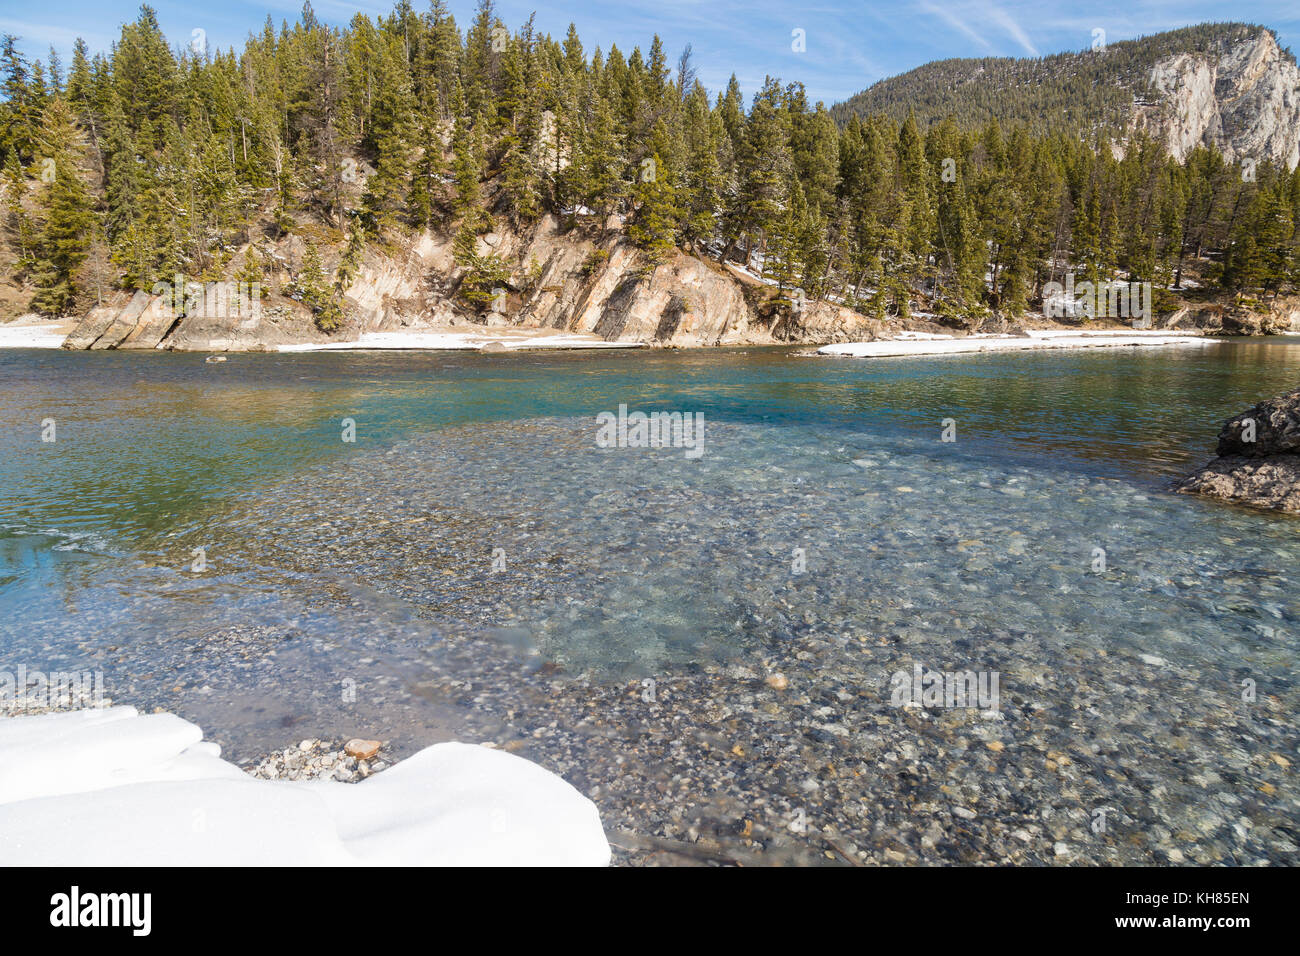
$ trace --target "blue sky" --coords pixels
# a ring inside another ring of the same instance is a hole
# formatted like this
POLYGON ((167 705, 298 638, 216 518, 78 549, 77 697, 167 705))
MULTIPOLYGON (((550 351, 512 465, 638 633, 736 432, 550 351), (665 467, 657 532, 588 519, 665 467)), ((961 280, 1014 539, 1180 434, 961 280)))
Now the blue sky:
MULTIPOLYGON (((1030 56, 1091 47, 1094 29, 1103 29, 1109 42, 1208 20, 1259 22, 1276 30, 1283 44, 1300 51, 1300 2, 1201 2, 1197 0, 1080 3, 1055 0, 904 0, 888 4, 845 0, 711 0, 498 0, 498 12, 512 30, 536 10, 539 29, 562 38, 569 22, 576 22, 587 52, 616 43, 627 53, 637 44, 646 49, 654 32, 660 34, 673 64, 684 45, 690 42, 701 80, 714 92, 735 72, 748 98, 767 74, 804 82, 812 99, 834 103, 884 77, 900 73, 931 60, 957 56, 1030 56), (795 51, 795 30, 803 30, 805 50, 795 51)), ((28 56, 43 59, 52 43, 66 63, 75 37, 82 36, 94 50, 108 50, 122 23, 136 17, 139 0, 48 0, 34 5, 1 0, 0 32, 18 35, 28 56)), ((301 8, 301 0, 227 0, 215 9, 208 4, 154 0, 161 24, 174 46, 188 44, 193 30, 203 29, 210 45, 241 48, 248 31, 259 29, 266 15, 293 21, 301 8)), ((391 10, 389 0, 313 0, 318 17, 328 22, 346 23, 357 10, 374 15, 391 10)), ((462 29, 472 20, 476 0, 449 0, 448 5, 462 29)), ((426 9, 426 0, 414 0, 417 9, 426 9)))

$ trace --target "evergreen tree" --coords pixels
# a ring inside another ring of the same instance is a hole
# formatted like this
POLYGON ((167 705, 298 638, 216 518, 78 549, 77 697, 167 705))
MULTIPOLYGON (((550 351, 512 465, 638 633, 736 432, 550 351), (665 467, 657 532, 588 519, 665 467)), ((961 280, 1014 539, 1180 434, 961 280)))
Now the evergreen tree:
POLYGON ((18 159, 18 152, 10 150, 6 158, 3 173, 4 213, 3 231, 17 272, 21 273, 32 265, 36 252, 33 224, 25 207, 27 192, 26 178, 18 159))
POLYGON ((87 256, 94 222, 89 192, 77 167, 78 154, 75 129, 71 115, 61 98, 54 98, 47 104, 39 136, 39 160, 45 185, 40 195, 40 219, 39 249, 34 276, 37 291, 31 305, 36 311, 52 315, 68 314, 75 307, 78 291, 75 275, 87 256))
POLYGON ((499 257, 493 254, 480 255, 477 250, 477 237, 470 224, 464 223, 457 232, 453 244, 453 257, 463 271, 459 287, 459 294, 462 299, 480 309, 485 309, 496 301, 498 296, 508 285, 510 276, 508 269, 499 257))
POLYGON ((672 254, 676 245, 676 228, 680 215, 676 202, 676 192, 666 171, 661 168, 661 159, 656 152, 644 166, 632 191, 634 213, 627 227, 628 237, 639 247, 645 251, 649 260, 656 265, 666 261, 672 254))
POLYGON ((3 100, 0 104, 0 151, 6 158, 11 153, 16 155, 20 164, 30 163, 34 157, 39 114, 39 108, 29 65, 17 48, 18 38, 9 33, 0 38, 0 89, 3 93, 3 100))

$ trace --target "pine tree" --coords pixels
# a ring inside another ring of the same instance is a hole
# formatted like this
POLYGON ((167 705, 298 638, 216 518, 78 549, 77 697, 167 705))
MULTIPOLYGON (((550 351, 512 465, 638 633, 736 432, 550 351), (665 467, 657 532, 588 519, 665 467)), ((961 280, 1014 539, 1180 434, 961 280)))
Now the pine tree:
POLYGON ((45 185, 39 199, 41 223, 38 258, 34 274, 37 291, 32 301, 34 310, 51 315, 67 314, 75 308, 78 292, 75 275, 88 254, 94 221, 89 193, 77 166, 78 154, 75 129, 70 113, 61 98, 54 98, 46 106, 39 137, 39 160, 45 185))
POLYGON ((781 110, 782 95, 777 82, 769 77, 754 100, 740 149, 737 174, 739 186, 736 202, 728 217, 728 224, 732 234, 724 258, 742 237, 746 240, 747 253, 753 246, 763 247, 770 232, 783 212, 787 199, 786 192, 791 173, 791 165, 785 116, 781 110))
POLYGON ((342 227, 344 220, 344 184, 356 168, 354 161, 345 164, 344 139, 340 113, 341 101, 338 40, 333 31, 317 22, 309 4, 305 3, 303 16, 308 59, 307 78, 308 101, 302 115, 302 122, 314 168, 312 184, 317 200, 338 227, 342 227))
MULTIPOLYGON (((261 291, 265 281, 265 275, 262 259, 254 245, 250 243, 244 252, 242 268, 236 273, 235 280, 251 289, 255 287, 261 291)), ((264 295, 264 291, 258 294, 264 295)))
POLYGON ((645 252, 650 262, 657 266, 671 257, 676 245, 676 226, 681 214, 676 203, 676 191, 666 170, 662 169, 660 157, 656 152, 643 167, 632 191, 632 199, 635 211, 627 226, 628 237, 645 252))
POLYGON ((610 214, 626 194, 628 189, 626 166, 622 159, 623 139, 618 133, 614 110, 606 99, 593 93, 588 96, 589 127, 579 144, 571 178, 577 200, 594 211, 602 221, 610 214))
POLYGON ((291 294, 311 309, 316 327, 325 333, 332 333, 341 327, 343 318, 340 306, 331 292, 320 255, 314 243, 309 241, 305 247, 301 269, 294 281, 291 294))
POLYGON ((451 116, 454 105, 453 98, 457 75, 462 54, 460 35, 454 19, 448 11, 444 0, 432 0, 428 17, 428 40, 425 53, 419 60, 419 74, 427 76, 427 82, 421 106, 426 118, 444 120, 451 116), (437 111, 430 112, 435 106, 437 111))
POLYGON ((415 111, 416 100, 407 69, 401 58, 401 49, 396 40, 389 40, 380 59, 379 90, 373 108, 370 134, 376 145, 376 171, 367 182, 363 206, 383 227, 396 225, 399 215, 404 212, 409 191, 408 183, 414 166, 414 146, 416 128, 415 111))
POLYGON ((463 270, 458 292, 462 299, 480 309, 485 309, 495 301, 500 293, 509 283, 509 271, 499 257, 493 254, 480 255, 477 250, 477 237, 471 226, 465 223, 457 231, 453 244, 453 255, 456 262, 463 270))
POLYGON ((687 96, 685 120, 686 157, 681 196, 682 217, 681 232, 692 251, 714 238, 718 225, 717 211, 722 201, 723 173, 718 157, 724 130, 721 119, 710 111, 707 92, 697 83, 687 96))
POLYGON ((18 159, 18 151, 11 150, 6 157, 3 175, 4 211, 3 232, 11 253, 16 271, 21 274, 33 264, 36 251, 32 221, 25 207, 27 193, 26 178, 18 159))
POLYGON ((476 121, 462 111, 457 111, 452 138, 452 170, 455 187, 453 206, 456 215, 476 234, 483 214, 481 207, 481 182, 483 175, 483 157, 476 121))
POLYGON ((39 108, 32 86, 31 70, 26 60, 17 48, 18 37, 5 33, 0 39, 0 89, 3 93, 3 100, 0 104, 0 153, 7 157, 11 153, 16 154, 21 165, 30 163, 35 155, 39 108))

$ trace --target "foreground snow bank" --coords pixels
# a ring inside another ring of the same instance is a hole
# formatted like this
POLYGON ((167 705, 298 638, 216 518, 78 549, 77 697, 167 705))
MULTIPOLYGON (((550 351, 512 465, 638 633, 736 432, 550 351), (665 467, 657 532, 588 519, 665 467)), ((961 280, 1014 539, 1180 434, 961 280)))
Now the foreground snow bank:
POLYGON ((607 865, 611 854, 595 806, 561 778, 522 758, 480 746, 452 743, 435 745, 360 783, 259 781, 220 758, 219 746, 202 741, 201 728, 171 714, 140 715, 132 707, 111 708, 0 719, 0 862, 21 865, 607 865))
POLYGON ((987 352, 1142 346, 1209 345, 1219 341, 1195 333, 1092 330, 1069 331, 1061 330, 1029 331, 1028 336, 975 335, 960 337, 930 335, 901 339, 826 345, 816 350, 819 355, 860 357, 920 356, 987 352))

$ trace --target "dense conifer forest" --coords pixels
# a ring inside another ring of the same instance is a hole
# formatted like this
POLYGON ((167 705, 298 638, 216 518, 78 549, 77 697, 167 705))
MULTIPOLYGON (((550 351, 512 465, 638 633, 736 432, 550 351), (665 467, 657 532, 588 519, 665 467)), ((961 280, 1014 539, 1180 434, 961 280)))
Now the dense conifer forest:
MULTIPOLYGON (((1016 106, 981 86, 954 116, 927 113, 927 85, 944 82, 941 63, 915 82, 836 110, 810 101, 802 85, 770 78, 747 98, 734 78, 724 90, 709 91, 698 82, 690 48, 671 55, 656 36, 644 47, 587 50, 572 26, 562 40, 501 22, 488 0, 463 30, 438 0, 422 12, 403 0, 384 18, 356 15, 344 29, 323 24, 306 3, 296 23, 267 22, 237 52, 170 43, 147 5, 108 51, 93 53, 79 40, 69 63, 27 60, 11 36, 0 47, 1 278, 30 292, 30 309, 53 315, 80 312, 114 289, 146 289, 173 276, 261 281, 268 245, 295 231, 311 238, 289 289, 327 330, 338 324, 341 297, 366 247, 429 228, 454 236, 461 299, 484 308, 494 286, 517 267, 481 250, 477 237, 493 229, 524 229, 549 212, 570 229, 623 231, 651 268, 678 252, 740 262, 808 298, 831 297, 871 315, 905 315, 920 303, 944 317, 964 322, 994 311, 1013 317, 1034 305, 1045 283, 1075 272, 1079 279, 1151 281, 1158 290, 1179 286, 1193 269, 1199 281, 1248 300, 1289 291, 1300 279, 1300 174, 1262 163, 1248 171, 1203 147, 1177 163, 1150 139, 1126 137, 1106 123, 1110 92, 1090 100, 1091 73, 1060 74, 1041 96, 1073 111, 1070 130, 1030 119, 1051 105, 1016 106), (339 250, 337 268, 323 267, 322 243, 339 250)), ((1192 46, 1224 28, 1204 27, 1151 42, 1192 46)))

